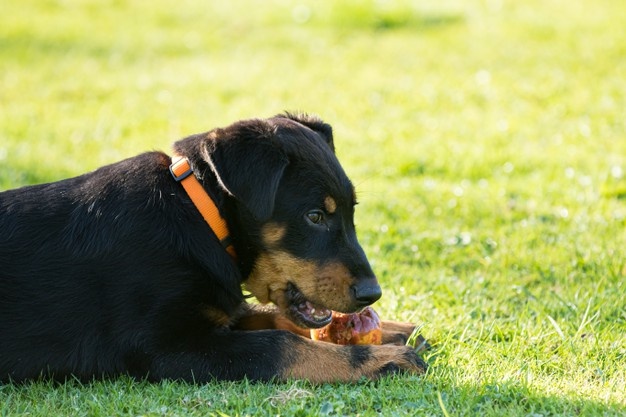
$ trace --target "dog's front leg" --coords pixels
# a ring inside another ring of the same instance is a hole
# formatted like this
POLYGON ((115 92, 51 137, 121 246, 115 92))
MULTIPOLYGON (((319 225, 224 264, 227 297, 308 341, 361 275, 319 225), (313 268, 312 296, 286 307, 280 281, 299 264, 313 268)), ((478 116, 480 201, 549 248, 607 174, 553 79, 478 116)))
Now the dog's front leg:
MULTIPOLYGON (((383 321, 381 325, 382 329, 382 344, 405 345, 411 336, 416 327, 414 324, 405 322, 383 321)), ((414 342, 416 348, 418 352, 426 351, 431 349, 431 346, 425 338, 420 333, 414 342)))
POLYGON ((261 331, 226 331, 214 334, 207 338, 206 345, 194 351, 174 352, 163 353, 153 357, 149 372, 150 380, 174 379, 198 382, 206 382, 214 379, 223 380, 238 380, 245 377, 251 380, 272 380, 305 379, 315 383, 356 381, 363 377, 374 379, 386 374, 402 371, 421 373, 426 369, 426 365, 410 347, 389 345, 373 346, 342 346, 326 343, 315 342, 287 331, 277 330, 263 330, 261 331))
MULTIPOLYGON (((269 305, 247 305, 235 324, 234 328, 244 330, 279 329, 287 330, 304 337, 310 338, 310 330, 299 327, 294 324, 282 314, 275 306, 269 305)), ((382 331, 382 344, 405 345, 416 327, 414 324, 410 323, 390 321, 382 321, 381 325, 382 331)), ((422 347, 418 350, 428 350, 430 346, 423 336, 419 334, 416 345, 422 347)))
POLYGON ((304 337, 310 337, 310 330, 297 326, 290 320, 282 314, 276 306, 272 305, 246 304, 244 309, 240 313, 232 327, 238 330, 258 330, 273 329, 286 330, 304 337))

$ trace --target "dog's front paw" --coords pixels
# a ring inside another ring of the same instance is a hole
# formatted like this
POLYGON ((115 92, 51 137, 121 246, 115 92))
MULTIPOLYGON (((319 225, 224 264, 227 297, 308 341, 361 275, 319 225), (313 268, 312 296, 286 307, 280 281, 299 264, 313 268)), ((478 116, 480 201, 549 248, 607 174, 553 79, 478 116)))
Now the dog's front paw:
POLYGON ((405 346, 382 345, 373 350, 375 358, 375 363, 372 371, 369 377, 375 379, 385 375, 405 372, 417 374, 421 374, 425 373, 428 367, 427 363, 419 356, 413 348, 405 346))
POLYGON ((406 345, 410 338, 412 343, 411 345, 415 351, 420 352, 430 350, 431 346, 425 338, 421 334, 413 335, 413 333, 417 328, 415 324, 410 323, 387 321, 382 321, 382 344, 389 344, 401 346, 406 345))

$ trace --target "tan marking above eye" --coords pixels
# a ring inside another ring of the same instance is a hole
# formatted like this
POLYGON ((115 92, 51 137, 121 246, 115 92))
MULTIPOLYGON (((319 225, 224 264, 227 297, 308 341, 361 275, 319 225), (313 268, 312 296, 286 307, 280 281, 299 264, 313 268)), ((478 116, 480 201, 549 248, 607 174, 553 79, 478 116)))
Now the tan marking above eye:
POLYGON ((331 196, 327 196, 324 201, 324 206, 326 210, 327 213, 332 214, 336 211, 337 207, 337 204, 335 200, 331 196))

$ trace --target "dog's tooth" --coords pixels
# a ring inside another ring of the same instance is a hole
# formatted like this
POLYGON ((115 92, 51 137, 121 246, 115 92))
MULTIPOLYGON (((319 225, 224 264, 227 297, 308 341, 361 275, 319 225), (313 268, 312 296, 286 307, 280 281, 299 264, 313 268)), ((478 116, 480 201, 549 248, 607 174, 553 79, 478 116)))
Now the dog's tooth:
POLYGON ((316 312, 316 309, 315 308, 311 308, 310 312, 313 316, 316 312))

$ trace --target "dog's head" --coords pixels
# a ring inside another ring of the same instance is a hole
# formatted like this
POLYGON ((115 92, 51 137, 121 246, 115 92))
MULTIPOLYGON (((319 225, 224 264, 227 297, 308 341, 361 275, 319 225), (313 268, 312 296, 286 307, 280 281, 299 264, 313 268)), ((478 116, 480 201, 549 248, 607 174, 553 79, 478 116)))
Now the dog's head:
POLYGON ((244 278, 244 287, 262 303, 272 302, 295 323, 303 327, 321 327, 330 321, 332 311, 355 312, 377 300, 381 295, 380 287, 357 238, 353 220, 356 201, 354 188, 335 156, 331 127, 315 117, 287 114, 264 120, 247 120, 209 133, 202 157, 208 163, 223 189, 235 199, 237 208, 238 233, 243 235, 237 243, 249 259, 248 276, 244 278))

